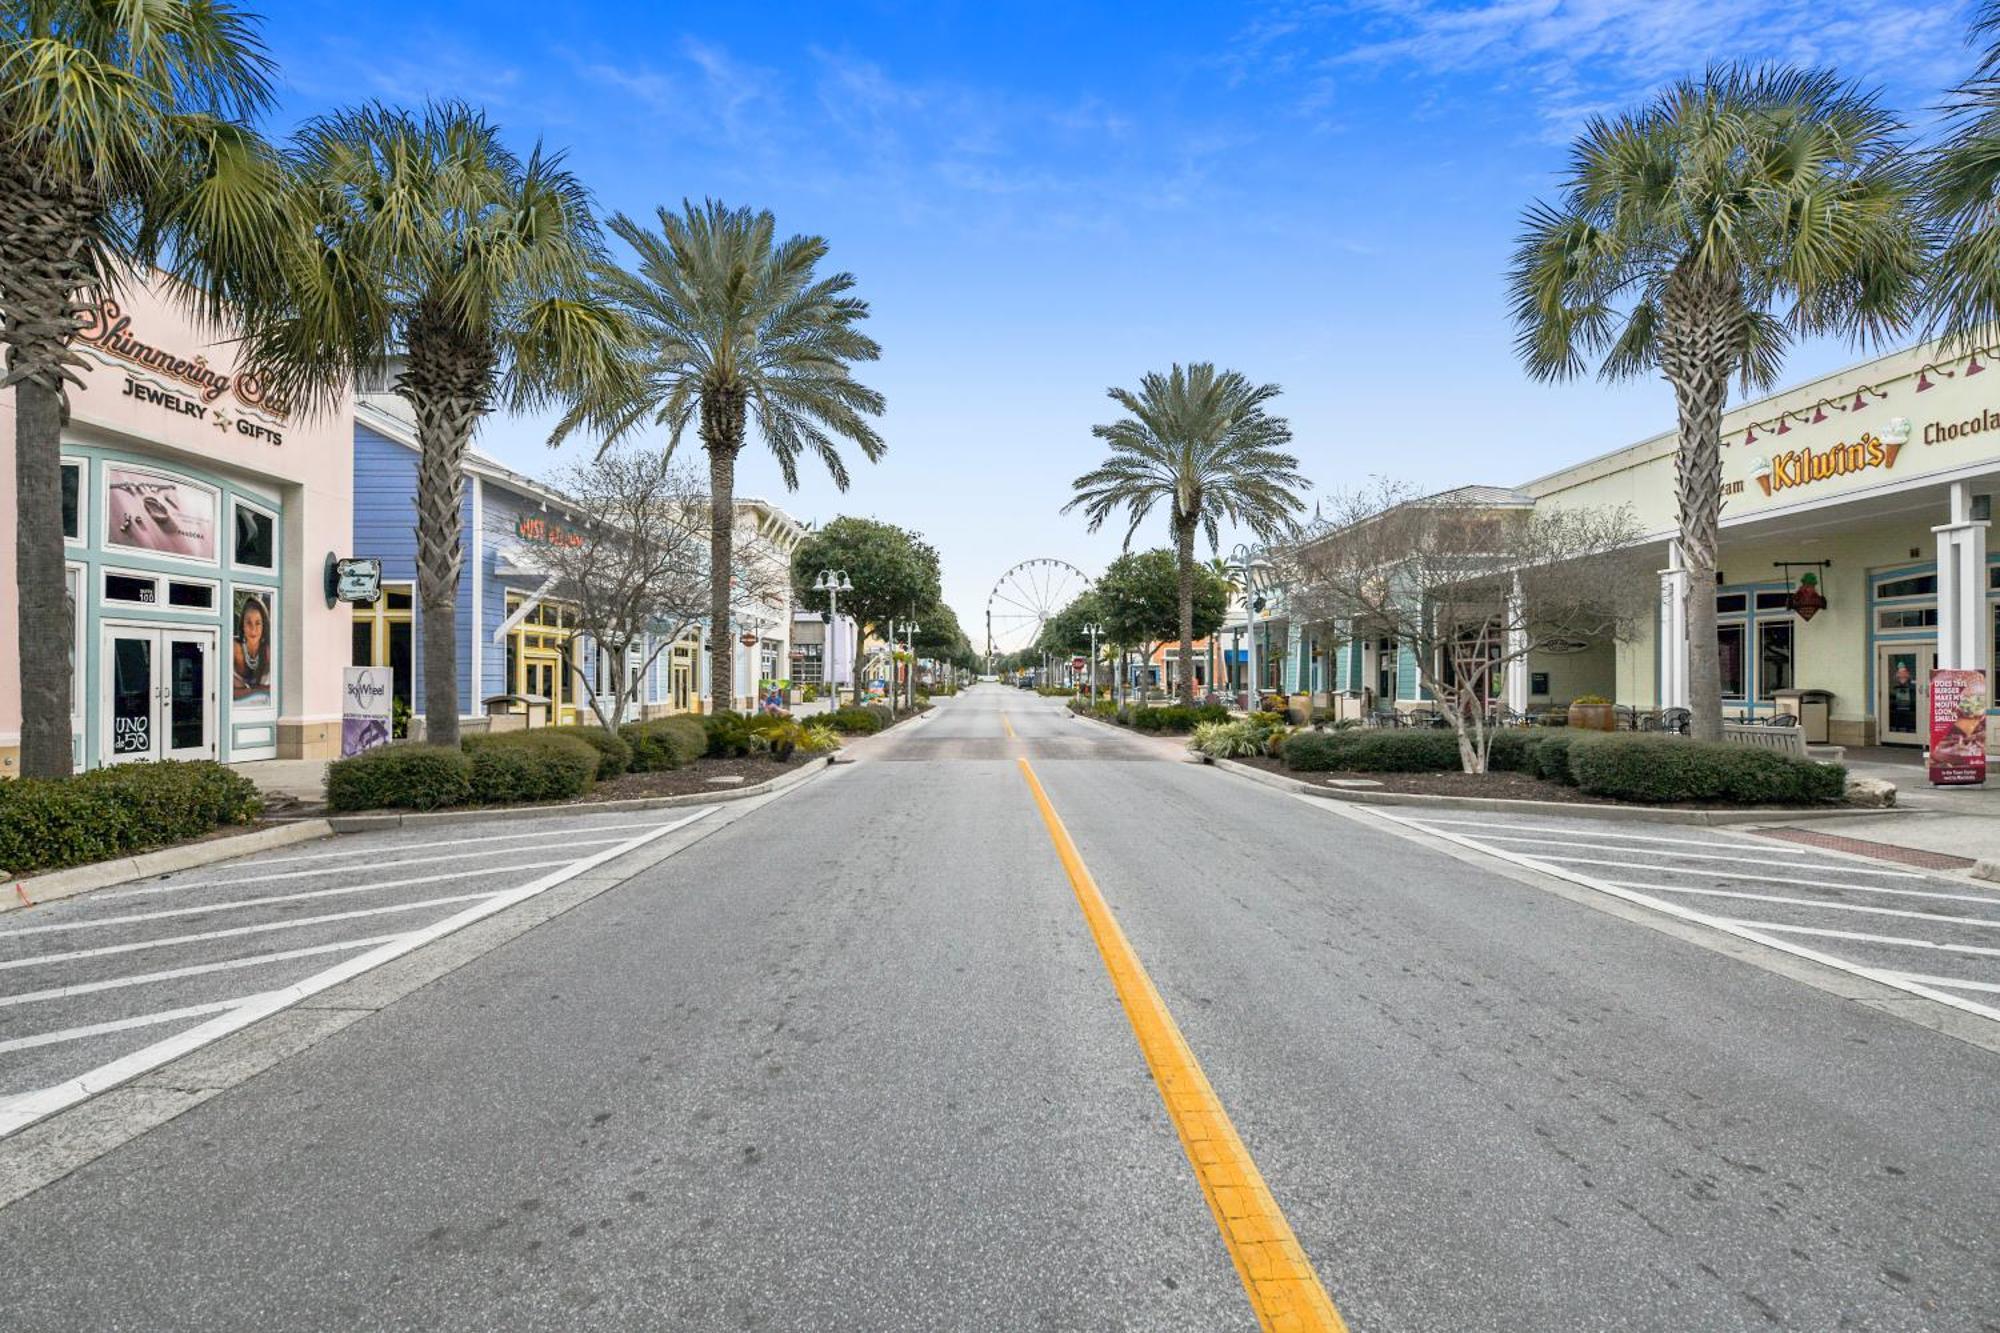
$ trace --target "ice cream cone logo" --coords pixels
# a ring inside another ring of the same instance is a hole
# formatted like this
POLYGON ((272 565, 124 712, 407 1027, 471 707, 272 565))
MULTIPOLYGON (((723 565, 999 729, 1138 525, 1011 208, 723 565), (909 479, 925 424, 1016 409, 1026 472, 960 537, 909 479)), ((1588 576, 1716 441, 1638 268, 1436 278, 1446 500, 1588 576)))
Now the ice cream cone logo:
POLYGON ((1771 465, 1767 459, 1760 457, 1753 464, 1752 475, 1764 495, 1768 496, 1772 494, 1771 465))

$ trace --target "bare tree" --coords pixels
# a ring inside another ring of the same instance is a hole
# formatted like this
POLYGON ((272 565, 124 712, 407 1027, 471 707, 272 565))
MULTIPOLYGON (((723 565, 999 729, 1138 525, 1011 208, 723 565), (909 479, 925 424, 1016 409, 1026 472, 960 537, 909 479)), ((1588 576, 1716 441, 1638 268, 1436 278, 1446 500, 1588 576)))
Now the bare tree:
POLYGON ((1333 497, 1326 518, 1280 556, 1281 571, 1293 617, 1305 623, 1330 626, 1345 637, 1390 637, 1413 649, 1419 680, 1455 728, 1464 772, 1486 772, 1494 723, 1488 708, 1506 671, 1524 669, 1529 655, 1568 641, 1630 640, 1657 603, 1657 579, 1635 549, 1640 530, 1629 509, 1547 508, 1477 490, 1422 497, 1401 483, 1380 479, 1370 488, 1333 497))
MULTIPOLYGON (((710 609, 709 551, 711 542, 709 498, 690 470, 676 467, 659 452, 614 450, 564 471, 551 483, 566 499, 565 514, 546 520, 532 536, 511 525, 505 535, 531 543, 531 562, 546 574, 539 598, 564 605, 575 627, 613 666, 593 673, 578 654, 567 655, 568 667, 593 713, 606 728, 616 730, 641 703, 643 680, 657 658, 675 643, 699 635, 710 609)), ((769 595, 767 563, 743 549, 732 572, 732 602, 740 606, 769 595)))

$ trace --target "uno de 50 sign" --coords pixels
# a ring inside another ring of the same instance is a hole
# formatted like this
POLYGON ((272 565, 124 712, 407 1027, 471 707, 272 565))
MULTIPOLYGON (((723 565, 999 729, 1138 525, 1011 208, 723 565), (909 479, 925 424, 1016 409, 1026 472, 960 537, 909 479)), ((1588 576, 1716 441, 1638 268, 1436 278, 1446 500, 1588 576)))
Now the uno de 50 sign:
POLYGON ((1769 496, 1783 490, 1877 468, 1886 470, 1893 467, 1903 444, 1886 443, 1872 433, 1864 433, 1857 442, 1837 444, 1825 449, 1803 448, 1782 453, 1754 465, 1752 475, 1765 495, 1769 496))

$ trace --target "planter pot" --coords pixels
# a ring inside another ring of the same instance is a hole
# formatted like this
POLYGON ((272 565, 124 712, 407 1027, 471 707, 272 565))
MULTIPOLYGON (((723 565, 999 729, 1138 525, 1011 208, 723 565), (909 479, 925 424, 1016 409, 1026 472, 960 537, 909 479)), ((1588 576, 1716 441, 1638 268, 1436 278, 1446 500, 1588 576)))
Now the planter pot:
POLYGON ((1610 732, 1616 730, 1616 717, 1613 705, 1572 703, 1568 710, 1568 723, 1570 727, 1610 732))

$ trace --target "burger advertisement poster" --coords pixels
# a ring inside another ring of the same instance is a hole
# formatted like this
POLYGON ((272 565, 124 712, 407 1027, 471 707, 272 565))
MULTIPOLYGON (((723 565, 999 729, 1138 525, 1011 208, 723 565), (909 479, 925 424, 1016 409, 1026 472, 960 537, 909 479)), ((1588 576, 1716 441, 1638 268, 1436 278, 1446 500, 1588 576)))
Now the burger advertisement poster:
POLYGON ((1928 776, 1931 785, 1983 785, 1986 779, 1986 743, 1988 688, 1986 673, 1974 670, 1938 670, 1930 676, 1931 713, 1928 776))

